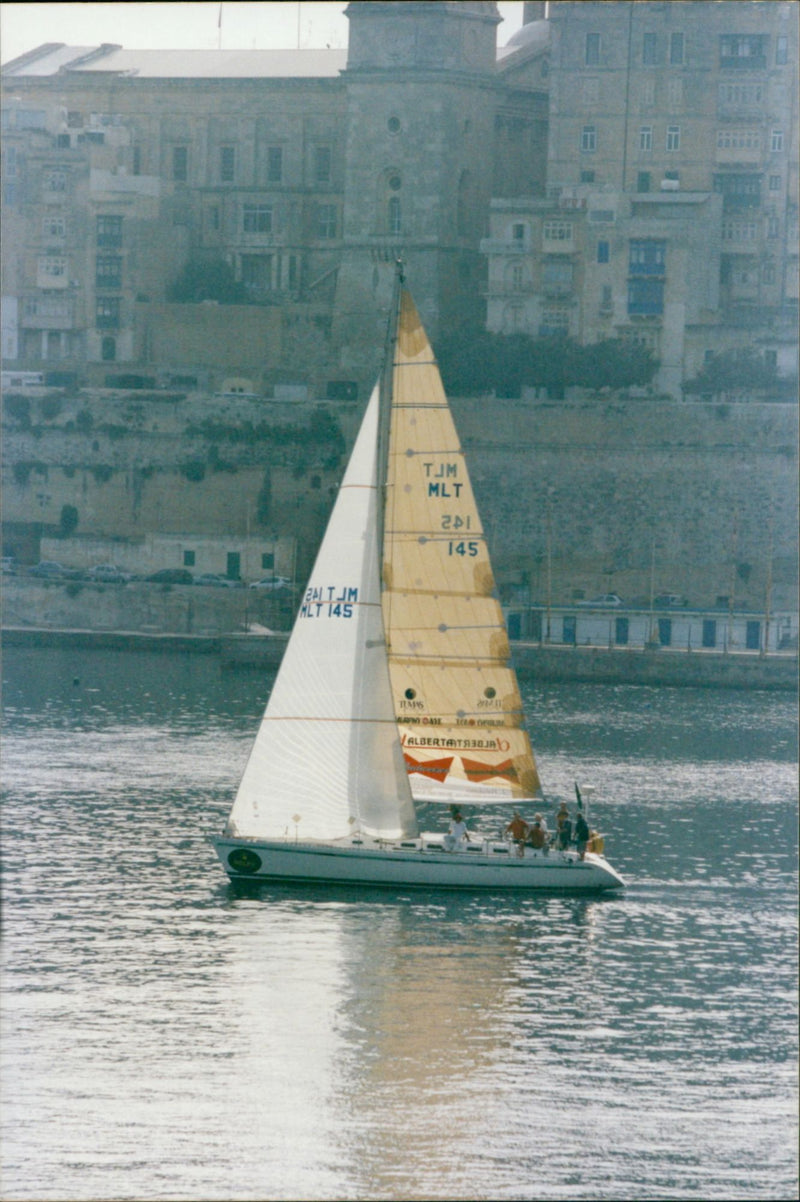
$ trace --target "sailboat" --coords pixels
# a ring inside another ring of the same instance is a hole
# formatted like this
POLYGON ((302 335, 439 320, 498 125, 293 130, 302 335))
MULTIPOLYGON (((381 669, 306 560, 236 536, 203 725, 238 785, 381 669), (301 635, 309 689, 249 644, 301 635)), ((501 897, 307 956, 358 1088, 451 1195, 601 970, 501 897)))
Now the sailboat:
POLYGON ((408 887, 598 893, 623 886, 623 880, 601 854, 518 846, 501 836, 460 838, 419 829, 422 808, 542 804, 542 794, 484 536, 463 455, 432 348, 398 266, 384 371, 371 396, 224 832, 211 842, 232 881, 306 881, 408 887))

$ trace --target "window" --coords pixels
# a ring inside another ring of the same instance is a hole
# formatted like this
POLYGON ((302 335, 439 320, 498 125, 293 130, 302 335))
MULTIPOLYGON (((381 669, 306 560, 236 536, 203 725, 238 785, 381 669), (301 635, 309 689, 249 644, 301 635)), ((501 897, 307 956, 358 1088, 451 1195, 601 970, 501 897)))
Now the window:
POLYGON ((96 328, 101 329, 107 329, 118 328, 120 324, 120 298, 116 297, 97 298, 95 314, 96 328))
POLYGON ((114 337, 110 336, 104 336, 102 340, 101 349, 101 361, 108 362, 116 360, 116 341, 114 337))
POLYGON ((594 152, 597 147, 596 127, 593 125, 588 126, 584 126, 582 130, 581 141, 581 152, 594 152))
POLYGON ((580 172, 580 183, 595 183, 595 173, 594 169, 582 169, 580 172))
POLYGON ((399 197, 394 196, 389 199, 388 205, 387 216, 388 233, 394 235, 401 235, 401 206, 399 197))
POLYGON ((209 231, 218 231, 220 227, 220 211, 218 206, 210 206, 205 210, 206 226, 209 231))
POLYGON ((522 291, 524 282, 523 266, 519 263, 512 264, 511 275, 511 289, 516 292, 522 291))
POLYGON ((764 284, 774 284, 776 280, 776 269, 774 261, 770 260, 763 265, 762 272, 762 280, 764 284))
POLYGON ((640 88, 641 103, 642 107, 653 107, 655 103, 655 80, 651 77, 646 77, 641 81, 640 88))
POLYGON ((98 247, 122 247, 122 216, 114 215, 98 215, 96 219, 96 243, 98 247))
POLYGON ((683 103, 683 79, 679 77, 668 78, 668 102, 670 110, 674 111, 680 108, 683 103))
POLYGON ((767 218, 767 238, 774 239, 780 237, 780 224, 778 216, 774 214, 770 214, 767 218))
POLYGON ((770 191, 779 191, 781 187, 781 176, 778 174, 773 174, 769 176, 769 182, 768 186, 770 191))
POLYGON ((132 148, 132 173, 135 177, 141 174, 142 156, 140 144, 134 144, 132 148))
POLYGON ((557 242, 572 241, 573 235, 573 225, 571 221, 555 220, 548 220, 543 223, 543 237, 544 241, 553 241, 557 242))
POLYGON ((641 126, 639 132, 639 150, 643 152, 648 152, 652 151, 652 126, 641 126))
POLYGON ((600 33, 587 33, 585 40, 585 65, 590 66, 600 65, 600 33))
POLYGON ((615 620, 615 644, 624 646, 628 644, 629 640, 629 619, 626 617, 617 617, 615 620))
POLYGON ((634 316, 657 316, 663 314, 663 303, 664 281, 660 279, 637 278, 628 280, 628 314, 634 316))
MULTIPOLYGON (((66 257, 60 256, 46 256, 39 259, 38 264, 38 276, 47 280, 62 282, 67 272, 67 261, 66 257)), ((47 286, 46 282, 43 286, 47 286)))
POLYGON ((275 559, 274 552, 267 552, 261 554, 261 570, 273 570, 275 565, 275 559))
POLYGON ((669 54, 670 64, 677 65, 684 63, 684 34, 681 32, 673 32, 670 36, 670 49, 669 54))
POLYGON ((761 623, 757 620, 746 620, 745 646, 747 650, 759 650, 761 645, 761 623))
POLYGON ((317 206, 317 239, 334 239, 337 235, 337 221, 336 206, 333 204, 321 204, 317 206))
POLYGON ((734 34, 720 36, 720 67, 743 69, 766 68, 766 35, 742 34, 734 34))
POLYGON ((657 35, 652 32, 643 34, 643 44, 642 61, 644 65, 655 65, 657 61, 657 35))
POLYGON ((647 193, 650 191, 651 181, 651 172, 643 171, 637 173, 637 192, 642 193, 647 193))
POLYGON ((184 145, 177 145, 172 147, 172 177, 174 181, 185 182, 188 177, 188 147, 184 145))
POLYGON ((664 276, 665 270, 666 242, 649 238, 648 240, 631 240, 629 248, 629 275, 641 276, 648 275, 664 276))
POLYGON ((604 311, 611 311, 613 308, 612 287, 609 283, 602 286, 601 303, 601 309, 604 311))
POLYGON ((757 223, 754 221, 738 220, 727 220, 722 222, 722 226, 721 233, 723 241, 737 242, 754 241, 757 236, 757 223))
POLYGON ((773 129, 771 132, 770 149, 773 153, 783 151, 784 145, 783 129, 773 129))
POLYGON ((667 127, 666 140, 666 151, 676 151, 680 150, 680 127, 675 125, 671 125, 667 127))
POLYGON ((191 550, 185 550, 183 553, 183 563, 184 567, 191 567, 195 566, 195 551, 191 550))
POLYGON ((546 292, 553 292, 562 293, 571 291, 573 280, 573 264, 568 260, 560 258, 553 260, 545 260, 543 264, 543 287, 546 292))
POLYGON ((524 243, 526 236, 526 226, 522 223, 515 223, 512 228, 512 240, 516 242, 524 243))
POLYGON ((278 183, 282 181, 282 147, 278 146, 270 146, 267 151, 267 181, 271 183, 278 183))
POLYGON ((597 263, 609 263, 609 242, 605 240, 602 240, 597 242, 597 263))
POLYGON ((44 191, 51 193, 64 193, 66 190, 66 175, 64 171, 54 170, 49 170, 44 173, 43 181, 44 191))
POLYGON ((330 146, 317 146, 314 151, 314 164, 313 169, 315 182, 320 183, 329 183, 331 179, 332 158, 330 146))
POLYGON ((524 311, 522 306, 518 304, 514 304, 507 307, 504 314, 503 325, 503 332, 510 333, 518 332, 524 328, 524 311))
POLYGON ((539 337, 558 336, 565 336, 569 334, 569 309, 563 305, 559 306, 545 305, 542 312, 542 316, 538 331, 539 337))
POLYGON ((265 204, 244 204, 243 208, 242 223, 243 233, 272 233, 272 206, 265 204))
POLYGON ((103 255, 96 258, 96 287, 102 289, 120 289, 122 285, 122 258, 117 255, 103 255))
POLYGON ((760 131, 756 129, 741 129, 727 127, 717 131, 717 149, 745 149, 758 150, 760 146, 760 131))
POLYGON ((714 190, 722 194, 724 208, 728 210, 734 209, 757 208, 761 203, 761 174, 730 174, 714 175, 714 190))
POLYGON ((235 146, 220 146, 219 165, 219 173, 220 181, 224 183, 232 183, 235 179, 235 146))
POLYGON ((44 237, 59 238, 64 238, 66 231, 66 219, 62 216, 44 216, 42 224, 42 233, 44 237))
POLYGON ((715 619, 703 619, 702 626, 702 646, 708 648, 715 648, 717 640, 717 623, 715 619))
POLYGON ((750 107, 760 105, 763 99, 763 85, 759 83, 723 83, 719 85, 718 98, 719 104, 724 107, 750 107))
POLYGON ((788 58, 788 37, 785 35, 779 35, 776 40, 776 46, 775 61, 777 65, 786 65, 788 58))
POLYGON ((241 282, 248 291, 255 292, 265 292, 271 288, 272 268, 272 255, 241 255, 241 282))

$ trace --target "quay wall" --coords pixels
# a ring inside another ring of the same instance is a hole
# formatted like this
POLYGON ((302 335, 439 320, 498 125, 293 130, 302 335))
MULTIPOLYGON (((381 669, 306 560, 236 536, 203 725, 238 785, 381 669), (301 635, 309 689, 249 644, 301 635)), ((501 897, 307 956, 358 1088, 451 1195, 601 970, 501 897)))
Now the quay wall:
MULTIPOLYGON (((547 559, 553 602, 614 591, 627 600, 648 595, 652 562, 656 592, 684 593, 693 605, 706 608, 733 591, 740 606, 763 608, 768 584, 776 607, 795 608, 798 568, 797 405, 778 402, 698 403, 647 397, 573 396, 564 401, 454 398, 453 407, 499 582, 527 588, 532 602, 545 600, 547 559)), ((6 408, 2 454, 4 531, 34 523, 50 534, 58 529, 64 505, 78 512, 75 534, 140 539, 152 531, 209 534, 219 538, 261 531, 298 540, 297 577, 301 583, 310 567, 363 406, 352 402, 277 402, 262 398, 221 398, 199 393, 173 399, 97 391, 58 401, 33 397, 27 425, 6 408), (311 422, 323 408, 341 429, 340 445, 280 442, 277 426, 311 422), (209 416, 230 427, 264 423, 277 428, 274 439, 206 437, 197 428, 209 416), (264 487, 269 491, 268 513, 264 513, 264 487)))

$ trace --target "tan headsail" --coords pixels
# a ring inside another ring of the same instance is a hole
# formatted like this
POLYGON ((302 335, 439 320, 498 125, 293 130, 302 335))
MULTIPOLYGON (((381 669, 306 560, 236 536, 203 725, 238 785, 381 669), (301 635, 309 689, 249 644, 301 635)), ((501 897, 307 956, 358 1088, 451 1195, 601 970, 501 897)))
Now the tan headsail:
POLYGON ((494 581, 486 543, 465 462, 433 352, 410 295, 402 289, 393 370, 383 553, 383 605, 394 703, 414 798, 423 800, 495 803, 535 796, 540 785, 530 743, 524 724, 522 705, 501 608, 494 594, 494 581))

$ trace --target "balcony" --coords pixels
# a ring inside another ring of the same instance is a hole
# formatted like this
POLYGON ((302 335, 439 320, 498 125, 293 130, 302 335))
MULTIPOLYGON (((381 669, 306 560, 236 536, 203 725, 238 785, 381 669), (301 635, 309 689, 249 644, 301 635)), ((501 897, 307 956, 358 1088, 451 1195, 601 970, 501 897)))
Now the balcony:
POLYGON ((38 297, 29 297, 24 300, 21 324, 21 328, 37 330, 66 330, 74 328, 74 305, 71 299, 66 298, 38 297))

